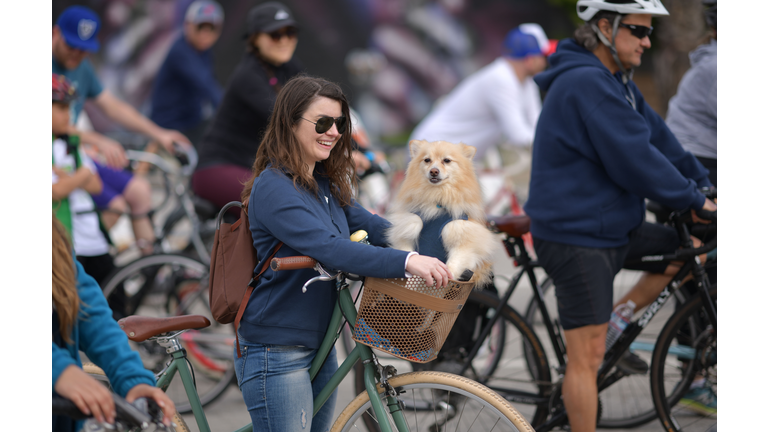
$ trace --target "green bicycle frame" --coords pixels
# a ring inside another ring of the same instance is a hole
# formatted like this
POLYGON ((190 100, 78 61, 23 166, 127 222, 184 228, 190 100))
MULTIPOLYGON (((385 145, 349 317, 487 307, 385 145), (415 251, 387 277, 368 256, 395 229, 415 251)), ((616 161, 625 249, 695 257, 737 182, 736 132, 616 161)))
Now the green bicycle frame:
MULTIPOLYGON (((374 364, 372 351, 368 346, 358 343, 340 366, 314 401, 313 416, 318 412, 342 381, 352 370, 357 361, 363 361, 365 386, 377 420, 387 418, 387 411, 377 391, 377 371, 374 364)), ((177 373, 180 377, 192 408, 193 413, 200 432, 212 432, 209 425, 194 385, 191 371, 186 359, 186 351, 180 350, 172 353, 172 359, 157 379, 157 386, 165 392, 177 373)), ((347 284, 337 282, 339 300, 335 306, 326 334, 310 367, 310 379, 314 380, 336 342, 338 335, 337 331, 342 324, 342 319, 346 318, 351 324, 356 321, 356 309, 347 284)), ((393 408, 389 411, 399 432, 407 432, 409 428, 395 397, 386 395, 387 405, 393 408)), ((383 421, 378 423, 382 432, 393 432, 389 423, 383 421)), ((249 424, 234 432, 253 432, 253 425, 249 424)))
MULTIPOLYGON (((376 381, 377 375, 371 350, 368 346, 355 342, 355 347, 331 378, 314 401, 313 412, 313 417, 328 399, 334 390, 339 386, 346 375, 350 373, 355 364, 359 360, 363 362, 364 370, 364 380, 367 393, 377 419, 387 419, 385 408, 378 395, 376 381)), ((337 330, 342 326, 342 317, 351 323, 356 322, 356 309, 346 282, 337 282, 339 299, 334 309, 326 334, 310 367, 310 379, 314 380, 338 338, 337 330)), ((402 432, 410 430, 400 408, 390 412, 394 420, 398 431, 402 432)), ((394 397, 387 395, 387 405, 391 407, 398 407, 398 401, 394 397)), ((391 432, 389 422, 379 422, 379 426, 382 432, 391 432)))

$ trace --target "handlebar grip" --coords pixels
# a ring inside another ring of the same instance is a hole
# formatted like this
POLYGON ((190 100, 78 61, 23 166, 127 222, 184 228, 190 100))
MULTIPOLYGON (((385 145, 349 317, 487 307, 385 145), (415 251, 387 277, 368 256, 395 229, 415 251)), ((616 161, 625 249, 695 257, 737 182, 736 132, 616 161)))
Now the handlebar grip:
POLYGON ((60 397, 54 397, 52 400, 52 413, 55 415, 59 415, 69 417, 76 420, 86 419, 92 417, 84 413, 77 407, 75 403, 68 399, 60 397))
POLYGON ((710 211, 702 209, 698 210, 696 210, 696 214, 699 218, 710 221, 715 222, 717 221, 717 211, 710 211))
POLYGON ((270 264, 271 269, 274 271, 303 269, 308 268, 314 268, 317 262, 315 259, 307 256, 292 256, 294 257, 273 258, 270 264))

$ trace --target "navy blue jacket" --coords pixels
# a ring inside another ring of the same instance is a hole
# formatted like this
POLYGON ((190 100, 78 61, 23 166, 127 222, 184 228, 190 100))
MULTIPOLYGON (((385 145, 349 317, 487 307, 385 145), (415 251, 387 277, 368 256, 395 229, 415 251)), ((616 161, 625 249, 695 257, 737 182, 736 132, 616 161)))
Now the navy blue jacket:
MULTIPOLYGON (((323 175, 323 165, 318 163, 313 173, 319 187, 319 196, 295 185, 292 179, 282 170, 267 168, 253 183, 248 211, 250 227, 258 257, 263 260, 269 257, 281 240, 284 244, 277 253, 278 257, 305 255, 315 258, 328 267, 360 275, 384 278, 404 277, 407 252, 383 247, 386 243, 383 234, 389 222, 357 205, 342 207, 330 191, 329 178, 323 175), (367 230, 372 246, 350 241, 350 233, 362 229, 367 230)), ((300 345, 315 349, 320 346, 331 316, 337 297, 335 282, 318 282, 311 284, 305 294, 301 290, 303 283, 319 274, 311 269, 274 272, 269 268, 260 278, 247 306, 238 331, 249 342, 280 345, 300 345)), ((264 264, 259 262, 258 269, 264 264)))
POLYGON ((195 50, 181 34, 171 47, 154 81, 151 99, 151 113, 150 118, 161 127, 180 130, 192 128, 198 125, 202 120, 202 108, 204 103, 210 103, 213 110, 217 108, 222 98, 223 91, 214 75, 212 54, 210 49, 202 52, 195 50))
POLYGON ((645 212, 645 197, 676 209, 702 208, 705 198, 696 188, 712 185, 707 178, 708 172, 690 153, 685 151, 661 118, 646 102, 634 83, 630 81, 629 86, 636 98, 637 110, 633 109, 625 96, 626 92, 619 73, 612 75, 596 56, 579 45, 571 38, 558 44, 557 52, 550 57, 551 68, 535 76, 534 80, 546 94, 535 135, 529 198, 523 210, 531 217, 531 231, 534 236, 549 241, 585 247, 617 247, 628 243, 630 231, 643 223, 645 212))

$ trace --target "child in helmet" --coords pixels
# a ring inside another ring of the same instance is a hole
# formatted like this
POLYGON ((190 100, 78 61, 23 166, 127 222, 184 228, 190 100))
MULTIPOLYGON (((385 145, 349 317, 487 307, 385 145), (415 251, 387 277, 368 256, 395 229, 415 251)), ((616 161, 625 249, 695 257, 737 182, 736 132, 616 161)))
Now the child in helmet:
MULTIPOLYGON (((66 229, 74 248, 77 260, 82 264, 86 272, 93 277, 101 284, 103 280, 114 268, 113 260, 109 252, 109 240, 100 222, 99 216, 90 194, 99 194, 102 189, 102 182, 92 161, 81 148, 78 135, 69 135, 70 104, 76 97, 76 90, 63 75, 52 74, 52 202, 53 212, 66 229)), ((111 305, 113 309, 123 308, 123 302, 117 298, 124 292, 120 291, 111 305)))

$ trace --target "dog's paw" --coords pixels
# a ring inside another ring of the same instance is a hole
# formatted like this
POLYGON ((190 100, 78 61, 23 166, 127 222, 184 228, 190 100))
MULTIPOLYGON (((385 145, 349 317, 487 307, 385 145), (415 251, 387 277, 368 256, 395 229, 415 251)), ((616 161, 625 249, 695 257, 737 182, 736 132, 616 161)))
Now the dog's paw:
POLYGON ((475 273, 468 269, 466 269, 461 275, 458 279, 458 281, 466 282, 470 280, 473 276, 474 274, 475 273))

